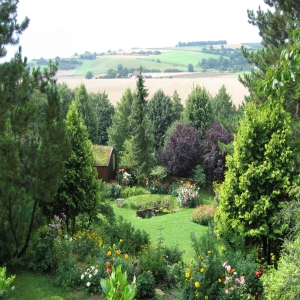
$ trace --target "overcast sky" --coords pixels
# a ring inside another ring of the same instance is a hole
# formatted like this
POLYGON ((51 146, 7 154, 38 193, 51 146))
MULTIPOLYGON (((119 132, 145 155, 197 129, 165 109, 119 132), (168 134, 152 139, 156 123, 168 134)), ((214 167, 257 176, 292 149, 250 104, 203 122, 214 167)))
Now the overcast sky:
MULTIPOLYGON (((47 58, 72 56, 75 52, 80 54, 86 51, 97 52, 122 49, 127 50, 133 47, 163 47, 174 46, 179 42, 217 40, 225 40, 229 43, 256 42, 260 41, 257 28, 248 23, 247 8, 256 11, 260 5, 265 11, 267 7, 262 0, 154 0, 148 1, 142 0, 52 0, 19 0, 18 17, 21 21, 26 15, 31 20, 28 29, 22 34, 20 39, 23 55, 27 56, 29 60, 42 57, 47 58)), ((12 48, 9 52, 6 59, 10 58, 17 48, 12 48)))

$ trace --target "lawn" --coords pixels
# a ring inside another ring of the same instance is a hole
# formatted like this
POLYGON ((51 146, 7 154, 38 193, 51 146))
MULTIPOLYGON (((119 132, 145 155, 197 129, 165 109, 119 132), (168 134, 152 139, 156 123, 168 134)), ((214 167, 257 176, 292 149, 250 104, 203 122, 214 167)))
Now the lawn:
MULTIPOLYGON (((113 202, 112 205, 116 215, 121 216, 128 221, 137 229, 144 230, 149 233, 152 242, 157 242, 158 237, 163 237, 165 246, 175 247, 177 244, 180 250, 184 251, 184 260, 189 260, 193 258, 190 236, 193 231, 199 237, 205 233, 207 227, 196 224, 191 220, 190 215, 194 209, 192 208, 179 208, 178 211, 167 214, 146 219, 138 218, 136 216, 136 210, 130 209, 128 205, 124 207, 117 207, 113 202)), ((126 198, 124 203, 128 203, 132 201, 136 202, 136 198, 139 198, 141 203, 145 201, 146 196, 150 202, 151 197, 154 201, 157 197, 166 197, 166 195, 147 194, 149 195, 134 196, 126 198)), ((201 191, 200 194, 201 203, 208 204, 213 202, 213 194, 205 191, 201 191)))

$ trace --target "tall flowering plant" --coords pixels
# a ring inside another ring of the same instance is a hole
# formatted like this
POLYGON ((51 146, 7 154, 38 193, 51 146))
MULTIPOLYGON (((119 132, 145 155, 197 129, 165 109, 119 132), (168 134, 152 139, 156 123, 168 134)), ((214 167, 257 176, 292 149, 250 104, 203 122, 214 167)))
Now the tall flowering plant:
POLYGON ((178 201, 180 206, 183 207, 191 207, 189 208, 195 207, 200 204, 200 198, 199 200, 198 190, 192 187, 180 187, 178 191, 178 201))

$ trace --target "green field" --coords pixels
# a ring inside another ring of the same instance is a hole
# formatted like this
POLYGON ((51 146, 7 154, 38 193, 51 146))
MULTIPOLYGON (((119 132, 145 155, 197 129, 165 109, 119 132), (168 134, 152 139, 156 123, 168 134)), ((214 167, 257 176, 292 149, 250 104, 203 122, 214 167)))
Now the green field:
POLYGON ((168 63, 173 65, 173 68, 181 66, 181 67, 185 67, 185 71, 187 68, 188 64, 192 64, 195 67, 203 58, 207 59, 211 57, 216 58, 214 59, 219 59, 219 55, 208 54, 196 51, 178 50, 177 51, 173 51, 167 52, 157 55, 153 55, 145 58, 145 60, 155 60, 155 62, 158 58, 160 61, 164 63, 168 63))

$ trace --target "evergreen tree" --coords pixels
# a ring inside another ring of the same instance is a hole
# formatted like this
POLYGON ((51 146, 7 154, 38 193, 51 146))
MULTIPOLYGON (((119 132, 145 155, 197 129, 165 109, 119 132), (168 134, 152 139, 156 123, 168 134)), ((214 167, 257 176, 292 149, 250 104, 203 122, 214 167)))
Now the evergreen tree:
POLYGON ((260 245, 263 249, 264 257, 270 259, 271 252, 278 254, 281 236, 280 225, 275 226, 274 222, 275 214, 279 212, 282 203, 288 199, 287 188, 292 184, 292 174, 291 170, 293 157, 293 153, 289 145, 289 140, 291 136, 290 117, 284 110, 281 102, 277 101, 273 106, 265 106, 258 109, 251 103, 247 105, 244 118, 241 122, 234 140, 234 151, 233 156, 227 154, 226 161, 227 170, 220 192, 220 201, 216 215, 217 229, 223 236, 228 228, 245 236, 248 245, 260 245))
MULTIPOLYGON (((265 3, 274 8, 273 11, 269 10, 265 12, 259 8, 256 14, 252 11, 248 11, 248 20, 250 24, 258 27, 264 49, 260 49, 256 51, 250 51, 243 48, 242 49, 244 56, 254 67, 251 73, 242 77, 240 75, 239 80, 250 90, 250 95, 245 99, 248 101, 253 101, 256 103, 261 103, 267 100, 266 96, 262 93, 258 93, 261 83, 265 78, 267 68, 274 65, 279 60, 280 54, 286 45, 294 43, 291 34, 300 24, 300 9, 300 0, 264 0, 265 3)), ((300 116, 300 100, 295 94, 295 82, 290 82, 287 92, 284 97, 287 101, 283 102, 286 109, 293 117, 298 119, 300 116)))
POLYGON ((165 133, 168 128, 173 122, 177 120, 178 113, 175 113, 174 104, 169 96, 166 96, 161 89, 156 91, 150 101, 149 101, 147 110, 148 112, 148 116, 152 124, 155 143, 154 144, 157 151, 162 148, 164 143, 165 133))
POLYGON ((172 96, 173 106, 173 112, 175 120, 180 120, 183 110, 184 109, 182 103, 181 104, 181 99, 177 91, 178 90, 175 90, 172 96))
POLYGON ((128 87, 123 94, 119 102, 117 102, 114 115, 112 115, 112 125, 107 129, 108 135, 108 145, 114 147, 119 156, 123 150, 124 152, 124 142, 128 139, 131 134, 132 130, 131 129, 129 120, 131 112, 131 108, 133 101, 133 94, 128 87))
POLYGON ((99 93, 95 94, 90 92, 89 96, 91 100, 91 104, 94 109, 96 117, 97 135, 97 137, 96 144, 101 145, 106 145, 108 141, 108 131, 107 133, 108 128, 112 125, 112 117, 114 113, 114 107, 110 102, 108 98, 108 96, 104 91, 103 93, 99 93))
MULTIPOLYGON (((1 249, 0 264, 16 257, 21 257, 26 251, 33 232, 43 223, 39 207, 51 203, 57 190, 57 183, 64 170, 63 162, 70 152, 64 150, 67 139, 64 132, 65 128, 59 109, 59 99, 53 77, 57 70, 57 66, 50 64, 49 69, 42 73, 39 69, 31 71, 27 69, 26 59, 22 59, 20 50, 11 61, 0 65, 0 165, 0 229, 1 249)), ((29 22, 27 18, 19 26, 16 21, 16 10, 18 1, 2 1, 0 8, 0 33, 1 37, 0 46, 1 57, 6 54, 5 45, 17 43, 17 37, 27 26, 29 22)))
POLYGON ((60 98, 61 107, 61 111, 63 118, 65 118, 67 114, 70 104, 75 98, 75 91, 69 88, 66 83, 59 83, 58 86, 58 91, 60 98))
POLYGON ((145 81, 142 75, 142 69, 140 69, 140 74, 137 79, 136 94, 133 101, 132 106, 132 110, 130 118, 130 126, 132 129, 132 135, 133 151, 135 159, 136 164, 132 167, 135 169, 137 178, 139 183, 141 184, 145 183, 145 179, 147 181, 149 176, 151 164, 151 155, 153 151, 152 146, 152 133, 150 127, 151 127, 147 118, 147 100, 148 92, 144 85, 145 81))
POLYGON ((185 107, 183 113, 183 118, 185 122, 194 126, 204 132, 208 129, 213 120, 212 114, 211 101, 211 96, 205 87, 201 87, 197 85, 188 96, 185 107))
POLYGON ((82 118, 84 123, 87 128, 89 134, 89 138, 92 142, 93 144, 97 144, 97 130, 96 113, 91 101, 91 100, 84 84, 82 83, 79 88, 76 89, 75 96, 75 100, 76 106, 80 115, 82 118))
POLYGON ((76 231, 76 217, 80 214, 84 214, 87 216, 89 223, 96 217, 97 213, 96 207, 100 199, 100 190, 97 178, 97 170, 93 167, 94 161, 91 141, 88 138, 88 134, 86 126, 84 125, 80 116, 77 110, 75 102, 72 102, 68 111, 66 120, 67 132, 71 145, 71 156, 66 162, 66 171, 60 183, 60 187, 56 196, 55 209, 55 213, 58 214, 64 213, 66 217, 68 229, 73 235, 76 231))

